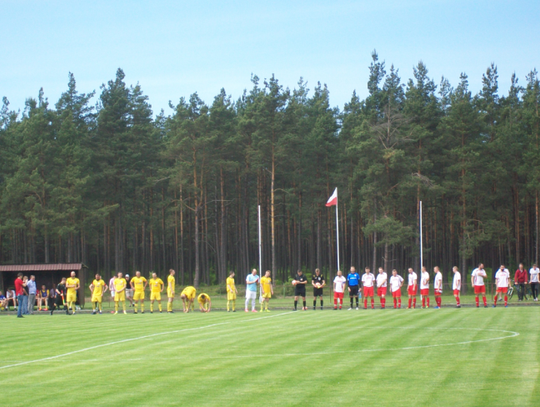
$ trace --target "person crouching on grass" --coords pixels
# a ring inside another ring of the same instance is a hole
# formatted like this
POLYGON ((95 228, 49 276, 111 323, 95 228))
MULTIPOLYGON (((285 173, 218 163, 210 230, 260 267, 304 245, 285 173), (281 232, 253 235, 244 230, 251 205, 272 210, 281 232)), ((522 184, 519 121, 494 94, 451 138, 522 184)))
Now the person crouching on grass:
POLYGON ((196 291, 195 287, 191 286, 186 286, 183 290, 180 295, 180 297, 183 303, 183 312, 186 313, 193 309, 194 305, 194 300, 196 295, 196 291))
POLYGON ((211 299, 208 294, 204 293, 201 293, 197 298, 201 312, 206 313, 210 312, 211 308, 211 299))

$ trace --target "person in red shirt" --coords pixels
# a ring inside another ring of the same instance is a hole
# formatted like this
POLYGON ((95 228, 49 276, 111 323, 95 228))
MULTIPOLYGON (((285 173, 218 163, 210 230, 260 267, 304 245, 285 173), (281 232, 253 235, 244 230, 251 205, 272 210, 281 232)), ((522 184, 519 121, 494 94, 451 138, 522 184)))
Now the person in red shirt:
POLYGON ((518 293, 518 295, 519 301, 523 301, 523 299, 525 292, 525 286, 527 283, 527 272, 524 268, 524 267, 523 263, 520 263, 518 268, 515 273, 514 280, 515 285, 519 286, 518 293))
POLYGON ((18 305, 17 313, 17 317, 19 318, 23 318, 22 312, 24 307, 20 304, 23 304, 23 296, 27 296, 26 286, 24 282, 23 281, 23 275, 22 273, 18 273, 18 275, 14 282, 18 305))

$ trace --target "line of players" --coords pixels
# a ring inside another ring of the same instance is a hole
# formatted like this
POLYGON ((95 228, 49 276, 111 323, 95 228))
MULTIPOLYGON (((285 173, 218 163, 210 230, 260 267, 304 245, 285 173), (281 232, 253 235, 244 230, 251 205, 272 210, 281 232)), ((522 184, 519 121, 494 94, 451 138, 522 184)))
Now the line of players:
MULTIPOLYGON (((152 277, 148 280, 137 270, 135 275, 130 281, 130 287, 134 291, 133 298, 134 313, 137 314, 140 306, 141 313, 145 313, 145 289, 150 285, 150 313, 154 313, 154 302, 158 302, 158 310, 162 314, 161 294, 164 290, 165 285, 162 279, 158 277, 156 273, 152 273, 152 277)), ((76 272, 71 272, 71 276, 60 283, 57 288, 66 312, 68 315, 70 310, 72 315, 76 313, 75 303, 77 296, 77 291, 80 287, 80 281, 76 276, 76 272)), ((114 300, 115 306, 114 315, 118 313, 121 304, 123 313, 127 315, 126 306, 126 291, 128 284, 120 271, 111 282, 111 296, 114 300)), ((94 279, 90 285, 92 308, 92 314, 102 314, 102 306, 103 296, 109 287, 103 280, 100 275, 96 274, 94 279)), ((196 297, 196 289, 192 285, 184 288, 180 295, 183 302, 183 313, 194 309, 194 301, 196 297)), ((173 313, 173 303, 175 295, 175 270, 170 269, 167 281, 167 313, 173 313)), ((201 293, 197 298, 201 312, 211 312, 211 297, 205 293, 201 293)))
MULTIPOLYGON (((344 298, 345 288, 347 288, 350 301, 350 311, 356 303, 356 310, 359 310, 360 284, 362 284, 364 301, 364 309, 368 309, 368 300, 373 310, 375 305, 374 296, 376 286, 381 308, 386 308, 386 300, 387 290, 389 285, 393 301, 393 308, 401 308, 401 289, 405 280, 398 274, 396 269, 392 270, 390 280, 383 268, 379 268, 377 276, 371 273, 370 267, 366 267, 362 277, 357 273, 355 267, 351 267, 346 279, 339 270, 333 282, 334 302, 334 310, 342 309, 344 298)), ((504 295, 504 304, 507 308, 508 302, 507 293, 512 284, 509 270, 502 264, 495 275, 496 294, 493 299, 493 307, 497 306, 497 299, 499 295, 504 295)), ((484 307, 487 307, 486 292, 484 280, 487 276, 483 264, 479 264, 473 271, 471 275, 471 283, 474 288, 476 307, 479 307, 479 296, 482 295, 484 307)), ((418 288, 418 275, 409 267, 407 288, 408 302, 407 310, 416 308, 416 304, 418 288)), ((299 269, 292 283, 295 287, 294 311, 296 310, 299 296, 303 299, 303 310, 307 310, 305 288, 308 280, 299 269)), ((422 308, 430 308, 429 292, 430 286, 430 273, 423 266, 420 278, 420 295, 422 303, 422 308)), ((314 290, 313 308, 315 311, 317 298, 319 298, 321 309, 323 308, 323 288, 327 285, 318 268, 312 278, 314 290)), ((440 309, 442 304, 443 278, 440 268, 436 266, 433 270, 435 275, 433 285, 436 305, 434 309, 440 309)), ((461 308, 460 296, 462 283, 461 276, 458 267, 454 265, 452 286, 457 308, 461 308)), ((535 263, 530 271, 531 277, 531 284, 539 285, 540 270, 535 263)), ((537 296, 533 290, 533 295, 536 302, 537 296)))

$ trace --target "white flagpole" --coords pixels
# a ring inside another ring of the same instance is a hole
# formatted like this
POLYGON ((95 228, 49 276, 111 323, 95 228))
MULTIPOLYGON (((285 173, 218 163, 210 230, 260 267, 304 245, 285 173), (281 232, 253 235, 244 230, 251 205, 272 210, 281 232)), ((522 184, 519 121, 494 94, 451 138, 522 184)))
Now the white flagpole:
POLYGON ((419 229, 420 239, 420 272, 422 272, 423 262, 423 232, 422 234, 423 229, 423 225, 422 206, 422 201, 420 201, 419 204, 419 212, 420 220, 419 225, 420 231, 419 229))
POLYGON ((337 197, 336 204, 336 231, 337 251, 337 264, 336 275, 338 270, 340 270, 340 257, 339 238, 339 223, 338 208, 339 200, 337 192, 337 187, 336 190, 336 199, 337 197))
MULTIPOLYGON (((262 243, 261 222, 261 207, 262 206, 258 205, 258 234, 259 254, 259 278, 262 278, 262 243)), ((260 284, 260 302, 262 302, 262 284, 260 284)))

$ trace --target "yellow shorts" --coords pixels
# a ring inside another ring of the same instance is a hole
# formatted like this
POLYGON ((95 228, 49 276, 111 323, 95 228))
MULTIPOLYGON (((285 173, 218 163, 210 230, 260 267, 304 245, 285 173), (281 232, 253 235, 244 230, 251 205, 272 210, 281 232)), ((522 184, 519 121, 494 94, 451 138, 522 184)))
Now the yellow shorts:
POLYGON ((150 300, 154 300, 161 301, 161 293, 159 292, 156 293, 152 292, 150 298, 150 300))
POLYGON ((271 298, 271 294, 270 292, 268 293, 263 293, 262 297, 266 299, 270 299, 271 298))
POLYGON ((236 293, 232 292, 227 292, 227 300, 236 300, 236 293))
POLYGON ((67 302, 76 302, 77 298, 77 297, 76 293, 68 293, 66 299, 67 302))
POLYGON ((125 302, 125 291, 121 291, 123 292, 117 293, 119 292, 115 293, 114 301, 116 302, 123 301, 125 302))
POLYGON ((91 298, 91 302, 93 303, 96 302, 101 303, 102 301, 102 295, 96 296, 93 295, 91 298))
POLYGON ((145 299, 145 292, 143 291, 141 292, 135 292, 133 298, 134 301, 143 300, 145 299))
POLYGON ((167 291, 167 297, 170 298, 174 298, 174 292, 172 292, 168 290, 167 291))

